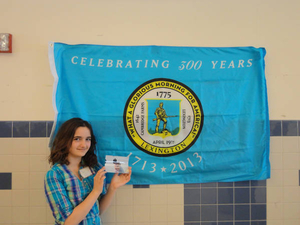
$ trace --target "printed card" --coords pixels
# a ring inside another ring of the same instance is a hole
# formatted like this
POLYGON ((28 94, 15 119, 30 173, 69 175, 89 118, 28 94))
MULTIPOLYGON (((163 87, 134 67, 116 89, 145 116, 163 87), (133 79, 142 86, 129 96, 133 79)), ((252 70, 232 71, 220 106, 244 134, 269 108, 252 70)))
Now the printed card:
POLYGON ((106 171, 110 173, 128 173, 128 165, 129 157, 125 157, 117 156, 106 155, 106 159, 105 166, 106 171))

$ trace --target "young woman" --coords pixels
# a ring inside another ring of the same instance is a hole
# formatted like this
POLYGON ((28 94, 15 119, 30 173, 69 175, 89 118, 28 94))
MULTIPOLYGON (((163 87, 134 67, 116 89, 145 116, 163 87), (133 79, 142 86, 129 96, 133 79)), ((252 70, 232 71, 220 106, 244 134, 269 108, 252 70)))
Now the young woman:
POLYGON ((111 202, 116 190, 127 183, 131 177, 131 167, 128 174, 114 174, 108 189, 106 191, 105 175, 106 173, 105 168, 98 163, 95 153, 96 142, 91 125, 86 121, 79 118, 74 118, 65 122, 58 131, 52 146, 51 153, 49 157, 49 161, 53 166, 47 173, 45 177, 45 194, 55 219, 55 224, 74 225, 80 225, 101 224, 100 215, 107 209, 111 202))

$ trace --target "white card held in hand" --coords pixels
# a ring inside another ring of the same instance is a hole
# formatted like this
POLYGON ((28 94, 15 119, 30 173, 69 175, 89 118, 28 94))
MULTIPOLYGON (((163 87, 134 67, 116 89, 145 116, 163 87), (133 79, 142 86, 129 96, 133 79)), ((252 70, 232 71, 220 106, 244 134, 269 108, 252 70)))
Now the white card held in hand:
POLYGON ((114 173, 128 173, 128 165, 129 157, 115 156, 107 155, 106 157, 105 168, 107 172, 114 173))

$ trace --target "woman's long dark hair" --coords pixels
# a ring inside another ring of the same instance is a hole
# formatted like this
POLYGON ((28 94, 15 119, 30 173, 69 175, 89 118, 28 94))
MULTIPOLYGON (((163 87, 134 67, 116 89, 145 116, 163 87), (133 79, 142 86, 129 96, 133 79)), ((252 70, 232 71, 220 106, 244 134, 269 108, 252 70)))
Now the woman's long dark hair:
POLYGON ((96 141, 91 125, 86 121, 79 118, 72 118, 62 124, 57 133, 53 142, 51 149, 51 153, 49 157, 49 162, 53 165, 56 163, 64 164, 68 165, 70 163, 67 159, 68 154, 77 128, 82 127, 86 127, 90 130, 91 136, 91 145, 87 153, 82 158, 82 163, 86 166, 93 167, 97 165, 97 157, 95 154, 96 145, 96 141))

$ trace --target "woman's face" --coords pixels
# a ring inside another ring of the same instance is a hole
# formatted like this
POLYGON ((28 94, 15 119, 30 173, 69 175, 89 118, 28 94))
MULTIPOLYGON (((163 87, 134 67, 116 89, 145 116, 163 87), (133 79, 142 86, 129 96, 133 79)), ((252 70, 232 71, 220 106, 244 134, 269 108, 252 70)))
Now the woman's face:
POLYGON ((90 149, 91 143, 91 135, 90 130, 86 127, 78 127, 75 132, 72 142, 71 146, 69 149, 69 151, 68 158, 72 157, 73 158, 83 157, 88 151, 90 149))

